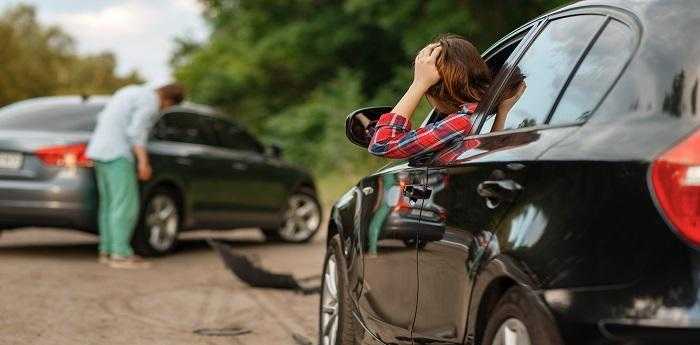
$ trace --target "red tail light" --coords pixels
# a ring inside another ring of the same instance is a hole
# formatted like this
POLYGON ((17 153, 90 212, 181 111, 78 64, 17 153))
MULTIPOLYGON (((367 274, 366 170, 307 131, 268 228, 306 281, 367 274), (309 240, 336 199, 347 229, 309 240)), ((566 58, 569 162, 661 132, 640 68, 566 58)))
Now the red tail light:
POLYGON ((80 144, 76 144, 41 148, 35 152, 36 156, 45 164, 51 166, 83 167, 91 166, 92 162, 85 156, 87 145, 82 143, 80 144))
POLYGON ((658 204, 668 220, 680 235, 696 246, 700 247, 700 130, 657 158, 652 165, 651 172, 651 181, 658 204))

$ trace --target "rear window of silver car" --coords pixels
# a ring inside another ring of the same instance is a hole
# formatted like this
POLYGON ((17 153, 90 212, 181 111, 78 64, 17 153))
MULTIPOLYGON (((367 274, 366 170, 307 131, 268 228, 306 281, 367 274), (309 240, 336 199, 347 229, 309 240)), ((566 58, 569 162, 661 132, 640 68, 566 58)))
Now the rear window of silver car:
POLYGON ((26 101, 0 108, 0 130, 26 130, 49 131, 92 131, 96 125, 97 115, 103 108, 105 104, 99 103, 81 103, 73 102, 69 103, 63 102, 59 103, 55 102, 36 102, 26 101))

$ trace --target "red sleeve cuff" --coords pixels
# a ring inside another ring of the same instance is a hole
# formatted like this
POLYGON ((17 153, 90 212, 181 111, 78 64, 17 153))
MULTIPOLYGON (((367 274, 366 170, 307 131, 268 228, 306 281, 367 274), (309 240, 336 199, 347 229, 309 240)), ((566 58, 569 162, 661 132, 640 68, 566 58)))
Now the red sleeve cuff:
POLYGON ((376 125, 376 127, 386 126, 398 129, 406 130, 410 130, 412 126, 409 119, 402 115, 394 113, 384 113, 379 119, 376 125))

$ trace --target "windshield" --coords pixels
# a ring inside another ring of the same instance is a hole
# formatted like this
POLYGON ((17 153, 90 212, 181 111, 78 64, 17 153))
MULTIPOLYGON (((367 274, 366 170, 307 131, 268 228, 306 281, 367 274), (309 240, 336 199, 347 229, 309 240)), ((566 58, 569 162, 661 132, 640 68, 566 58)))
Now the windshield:
POLYGON ((26 130, 49 131, 92 131, 96 125, 97 115, 104 107, 103 103, 51 102, 42 101, 44 102, 21 102, 0 109, 0 129, 5 130, 26 130))

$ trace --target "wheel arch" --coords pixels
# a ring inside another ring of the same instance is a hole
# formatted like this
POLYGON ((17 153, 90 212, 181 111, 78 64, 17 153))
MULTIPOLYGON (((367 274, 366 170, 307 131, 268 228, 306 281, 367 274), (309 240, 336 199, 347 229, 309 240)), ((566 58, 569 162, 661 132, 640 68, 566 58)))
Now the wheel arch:
POLYGON ((305 178, 299 181, 298 181, 294 189, 292 190, 298 190, 303 188, 307 188, 314 191, 315 194, 317 192, 315 182, 311 179, 305 178))
POLYGON ((486 326, 488 322, 489 318, 497 304, 508 289, 518 284, 511 278, 506 276, 502 276, 495 279, 488 284, 481 296, 477 308, 473 337, 475 341, 472 343, 480 344, 483 339, 486 326))
POLYGON ((167 189, 172 192, 173 192, 177 199, 178 207, 181 217, 181 224, 185 225, 190 223, 190 213, 187 205, 187 201, 183 186, 174 180, 168 179, 160 179, 148 185, 148 187, 144 189, 143 197, 141 203, 142 205, 141 210, 145 207, 146 200, 151 197, 153 193, 159 189, 167 189))
POLYGON ((525 273, 527 270, 522 267, 516 260, 504 255, 499 255, 487 262, 480 271, 474 283, 470 302, 469 315, 474 315, 474 317, 469 316, 466 327, 466 331, 467 338, 472 340, 470 344, 480 344, 483 338, 485 329, 491 314, 505 292, 512 287, 517 285, 534 290, 538 285, 533 277, 525 273))
POLYGON ((334 206, 331 211, 328 223, 326 241, 327 245, 329 245, 332 238, 336 235, 341 235, 342 223, 339 222, 337 209, 334 206))

